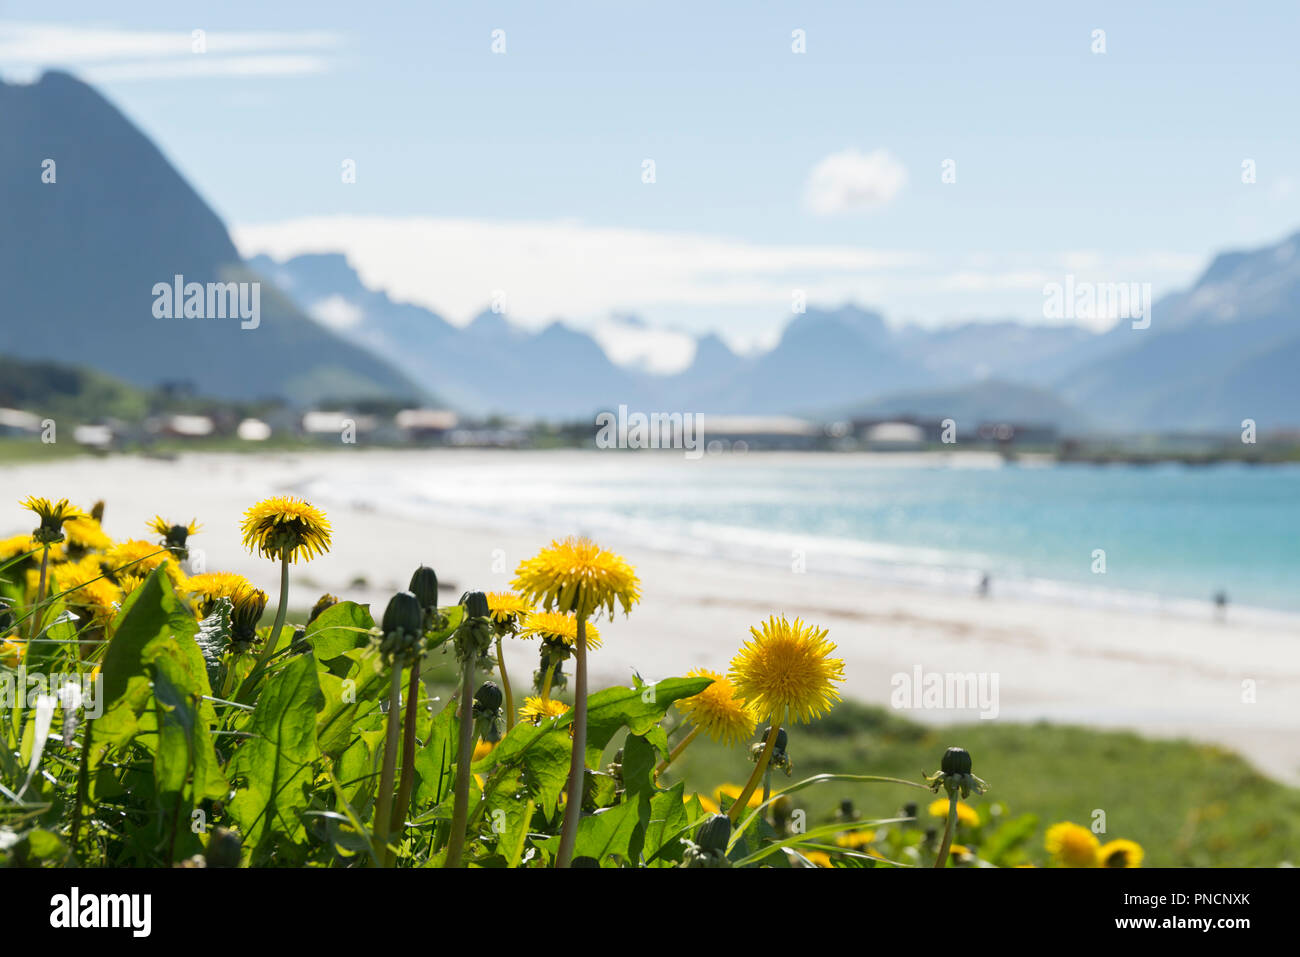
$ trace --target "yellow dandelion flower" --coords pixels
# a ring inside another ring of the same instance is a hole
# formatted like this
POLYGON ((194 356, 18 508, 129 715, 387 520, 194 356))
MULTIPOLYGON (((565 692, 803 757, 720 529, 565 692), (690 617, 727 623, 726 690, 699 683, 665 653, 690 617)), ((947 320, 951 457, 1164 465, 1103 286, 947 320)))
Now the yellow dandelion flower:
POLYGON ((860 850, 871 844, 876 839, 876 832, 872 830, 856 830, 839 835, 836 839, 836 845, 852 850, 860 850))
POLYGON ((505 624, 515 619, 521 619, 533 610, 533 604, 522 596, 515 593, 508 592, 492 592, 487 594, 490 616, 495 623, 505 624))
POLYGON ((1046 849, 1058 864, 1072 868, 1085 868, 1096 867, 1098 863, 1099 842, 1096 836, 1088 829, 1071 822, 1062 822, 1054 825, 1047 830, 1045 838, 1046 849))
POLYGON ((134 574, 129 570, 124 574, 120 574, 116 575, 118 585, 124 598, 130 595, 140 587, 144 582, 146 576, 134 574))
POLYGON ((7 562, 21 555, 30 555, 30 553, 38 553, 42 546, 40 542, 36 541, 30 534, 20 534, 0 540, 0 563, 7 562))
POLYGON ((705 669, 694 669, 688 673, 688 677, 709 677, 714 682, 697 695, 676 701, 676 705, 683 715, 716 742, 729 745, 743 741, 752 735, 758 721, 752 710, 747 707, 743 699, 737 696, 735 687, 730 680, 718 673, 705 669))
POLYGON ((492 742, 481 740, 476 744, 472 759, 473 762, 477 762, 490 753, 496 745, 492 742))
POLYGON ((520 719, 539 726, 543 720, 561 716, 569 712, 569 706, 561 701, 532 696, 528 696, 519 710, 520 719))
POLYGON ((183 531, 187 537, 198 533, 202 527, 196 520, 191 520, 188 524, 172 523, 159 516, 155 516, 148 524, 149 528, 161 537, 166 538, 179 531, 183 531))
POLYGON ((153 543, 142 540, 128 540, 115 545, 108 551, 104 565, 115 574, 119 572, 144 577, 170 559, 171 555, 167 550, 153 543))
POLYGON ((0 664, 12 669, 17 669, 23 660, 26 648, 26 643, 13 639, 7 639, 0 640, 0 664))
POLYGON ((222 572, 214 572, 190 576, 187 581, 187 591, 190 596, 198 598, 205 604, 223 598, 233 598, 239 591, 253 587, 245 577, 236 573, 222 572))
POLYGON ((244 545, 255 553, 274 559, 284 559, 296 563, 299 553, 308 560, 329 550, 332 528, 324 513, 307 502, 289 497, 273 497, 250 507, 245 514, 241 527, 244 545))
POLYGON ((955 843, 950 846, 949 856, 963 862, 975 859, 975 856, 971 849, 964 845, 955 843))
POLYGON ((49 499, 29 496, 18 504, 36 513, 40 520, 40 526, 32 533, 37 541, 44 544, 50 544, 63 541, 64 537, 63 527, 65 523, 85 516, 76 506, 72 506, 66 498, 52 504, 49 499))
MULTIPOLYGON (((576 645, 577 635, 577 620, 574 616, 557 612, 545 612, 530 612, 524 616, 518 637, 523 638, 539 637, 548 641, 560 641, 571 646, 576 645)), ((598 629, 589 621, 586 625, 586 636, 588 648, 597 649, 602 645, 598 629)))
POLYGON ((91 618, 92 627, 106 627, 117 613, 118 605, 122 599, 122 593, 118 587, 104 578, 96 578, 77 587, 64 596, 67 604, 76 611, 84 612, 91 618))
POLYGON ((826 639, 827 631, 795 619, 792 623, 784 617, 773 616, 758 627, 750 628, 754 639, 746 643, 732 660, 728 676, 734 684, 737 692, 753 709, 758 719, 778 722, 786 719, 807 723, 829 709, 840 696, 834 684, 844 680, 843 660, 828 657, 837 647, 826 639))
POLYGON ((806 859, 818 867, 825 868, 832 868, 831 858, 829 854, 823 851, 813 850, 805 850, 800 852, 806 859))
MULTIPOLYGON (((957 823, 974 827, 980 824, 979 814, 972 807, 963 801, 958 801, 956 807, 957 823)), ((942 818, 947 818, 949 803, 945 797, 932 802, 927 808, 930 815, 942 818)))
POLYGON ((619 555, 603 549, 589 539, 570 537, 562 541, 554 541, 535 556, 519 564, 511 587, 549 611, 553 609, 586 618, 599 608, 605 608, 612 617, 617 602, 627 614, 640 597, 639 581, 632 566, 619 555))
MULTIPOLYGON (((743 790, 741 786, 730 784, 724 784, 718 788, 715 793, 719 806, 723 797, 730 798, 733 802, 739 798, 743 790)), ((755 790, 750 796, 747 803, 748 808, 756 808, 762 804, 762 795, 761 790, 755 790)))
POLYGON ((1124 839, 1117 839, 1102 845, 1097 852, 1099 866, 1113 868, 1140 868, 1144 855, 1144 850, 1139 844, 1133 841, 1124 839))
POLYGON ((113 541, 102 529, 99 522, 89 516, 83 516, 69 520, 64 528, 69 547, 79 548, 85 551, 108 551, 113 545, 113 541))

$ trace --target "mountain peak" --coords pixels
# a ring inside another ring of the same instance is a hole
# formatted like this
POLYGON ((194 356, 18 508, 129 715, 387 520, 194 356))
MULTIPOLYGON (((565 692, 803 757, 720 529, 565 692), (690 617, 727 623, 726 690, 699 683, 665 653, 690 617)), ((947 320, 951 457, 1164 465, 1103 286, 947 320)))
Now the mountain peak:
POLYGON ((515 329, 504 314, 490 309, 485 309, 474 317, 466 327, 466 331, 482 337, 502 337, 512 335, 515 329))

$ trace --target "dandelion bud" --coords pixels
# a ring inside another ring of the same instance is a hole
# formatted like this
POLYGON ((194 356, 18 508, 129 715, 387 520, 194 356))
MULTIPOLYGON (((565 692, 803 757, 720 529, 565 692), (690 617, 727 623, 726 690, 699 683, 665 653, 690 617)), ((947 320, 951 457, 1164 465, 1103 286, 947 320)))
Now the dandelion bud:
POLYGON ((970 774, 972 770, 972 760, 970 755, 965 749, 957 747, 950 747, 944 754, 941 764, 941 770, 946 774, 970 774))
POLYGON ((334 605, 339 603, 340 599, 336 596, 332 594, 326 593, 321 596, 313 607, 309 616, 308 622, 309 624, 313 621, 324 611, 334 605))
POLYGON ((264 591, 247 586, 237 590, 231 599, 231 610, 230 617, 232 643, 246 644, 256 639, 256 628, 265 610, 268 598, 264 591))
POLYGON ((92 518, 98 523, 102 525, 105 505, 103 499, 95 502, 91 509, 90 516, 92 518))
POLYGON ((696 834, 696 843, 704 852, 725 852, 731 833, 732 827, 730 818, 723 814, 714 814, 704 821, 696 834))
POLYGON ((214 868, 239 868, 241 853, 241 840, 238 834, 231 830, 221 827, 216 827, 211 833, 205 855, 206 866, 214 868))
POLYGON ((383 617, 382 628, 386 636, 402 633, 419 635, 422 631, 423 612, 419 602, 415 595, 407 591, 396 593, 388 603, 383 617))
MULTIPOLYGON (((787 751, 788 737, 786 729, 782 728, 777 730, 777 736, 774 748, 774 752, 783 752, 787 751)), ((771 732, 771 726, 768 726, 764 731, 762 739, 765 743, 771 732)))
POLYGON ((426 610, 436 610, 438 603, 438 582, 436 574, 432 568, 422 565, 413 574, 410 580, 409 589, 419 601, 422 608, 426 610))
POLYGON ((491 614, 487 597, 482 591, 466 592, 462 597, 461 602, 465 607, 465 614, 467 618, 486 618, 491 614))
POLYGON ((503 699, 501 690, 494 682, 486 681, 475 693, 475 705, 484 710, 494 712, 499 710, 503 699))

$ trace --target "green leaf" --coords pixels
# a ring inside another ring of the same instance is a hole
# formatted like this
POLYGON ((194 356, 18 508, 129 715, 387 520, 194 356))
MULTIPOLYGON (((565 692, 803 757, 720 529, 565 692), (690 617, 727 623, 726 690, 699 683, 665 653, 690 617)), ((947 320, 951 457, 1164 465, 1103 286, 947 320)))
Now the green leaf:
POLYGON ((160 566, 124 602, 115 620, 115 626, 104 656, 101 671, 106 710, 121 700, 148 697, 148 677, 145 666, 148 646, 174 637, 183 648, 187 640, 200 667, 206 673, 202 655, 194 641, 197 625, 188 608, 177 598, 167 577, 160 566))
POLYGON ((321 671, 319 677, 324 704, 317 718, 317 739, 323 752, 335 757, 348 746, 353 736, 353 728, 363 718, 378 711, 381 699, 388 694, 388 673, 378 652, 373 647, 365 646, 347 652, 335 661, 353 660, 354 664, 346 673, 346 677, 339 677, 331 672, 321 671))
POLYGON ((632 734, 645 735, 658 723, 674 701, 697 694, 709 685, 713 679, 705 677, 691 678, 670 678, 638 688, 615 687, 606 689, 588 697, 588 729, 586 762, 589 767, 599 763, 601 754, 609 742, 622 727, 626 726, 632 734))
POLYGON ((456 753, 458 749, 458 723, 456 715, 456 701, 452 698, 434 718, 424 746, 417 752, 415 764, 418 777, 416 792, 416 806, 440 805, 451 792, 454 785, 456 753))
POLYGON ((668 790, 658 792, 651 800, 651 815, 646 827, 642 853, 650 866, 663 867, 672 866, 680 861, 684 846, 679 842, 683 829, 692 824, 694 819, 684 799, 685 782, 679 782, 668 790), (676 846, 665 847, 665 842, 673 841, 676 846))
POLYGON ((654 773, 656 762, 655 749, 648 743, 645 737, 629 734, 623 744, 622 773, 624 792, 629 796, 645 793, 655 793, 654 773))
POLYGON ((253 736, 242 745, 231 761, 230 773, 240 786, 230 804, 230 813, 243 829, 245 844, 260 854, 277 834, 294 843, 302 839, 305 831, 298 813, 309 804, 307 790, 313 779, 313 763, 319 754, 316 737, 316 711, 320 698, 316 661, 311 654, 295 656, 281 670, 272 674, 263 686, 247 730, 253 736))
POLYGON ((188 671, 186 662, 174 638, 167 643, 152 648, 148 667, 152 678, 156 706, 154 717, 158 727, 154 757, 154 787, 162 831, 170 833, 171 861, 197 851, 200 845, 190 830, 190 815, 196 803, 206 798, 222 798, 229 788, 219 768, 208 725, 202 715, 202 696, 207 690, 205 681, 202 687, 188 671), (193 785, 186 788, 192 774, 193 785))
POLYGON ((306 627, 305 638, 319 661, 326 662, 356 648, 365 646, 369 641, 369 631, 376 626, 368 606, 349 601, 341 601, 326 609, 306 627))

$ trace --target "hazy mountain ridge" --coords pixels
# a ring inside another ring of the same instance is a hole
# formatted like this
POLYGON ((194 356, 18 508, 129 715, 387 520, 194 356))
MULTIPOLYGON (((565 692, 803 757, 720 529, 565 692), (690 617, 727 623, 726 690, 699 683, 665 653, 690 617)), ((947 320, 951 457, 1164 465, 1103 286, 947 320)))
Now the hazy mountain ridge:
POLYGON ((0 313, 14 333, 6 338, 6 350, 16 357, 86 364, 143 387, 185 382, 204 394, 235 399, 281 396, 304 403, 326 398, 416 395, 419 391, 382 359, 355 350, 303 314, 273 288, 261 287, 259 327, 243 329, 238 319, 170 319, 154 317, 154 284, 171 283, 178 274, 187 282, 253 281, 219 218, 151 142, 93 88, 66 74, 52 71, 32 85, 0 84, 0 111, 6 134, 0 138, 0 207, 6 214, 0 234, 0 313), (54 182, 41 179, 48 168, 54 182))
POLYGON ((20 358, 82 364, 145 387, 186 381, 206 395, 243 399, 279 395, 303 404, 368 397, 434 398, 470 414, 505 413, 529 418, 578 419, 615 406, 717 413, 942 412, 944 403, 1014 420, 1112 430, 1235 429, 1248 417, 1264 428, 1300 424, 1300 324, 1300 233, 1270 247, 1218 254, 1192 286, 1154 302, 1150 328, 1135 329, 1125 320, 1101 335, 1079 327, 1000 321, 968 322, 936 329, 890 325, 880 314, 853 304, 808 310, 789 319, 774 349, 757 356, 738 356, 716 334, 701 336, 689 367, 668 376, 613 362, 592 335, 556 321, 535 332, 512 325, 505 316, 486 312, 462 329, 427 309, 367 287, 341 254, 303 255, 281 263, 260 255, 243 264, 223 223, 154 145, 95 90, 64 73, 50 73, 31 86, 0 85, 0 109, 8 135, 0 140, 0 203, 7 216, 0 238, 0 313, 17 333, 7 337, 7 351, 20 358), (188 282, 262 280, 260 327, 244 331, 235 320, 154 318, 151 289, 179 274, 188 282), (57 161, 57 182, 41 182, 45 159, 57 161))
MULTIPOLYGON (((434 350, 460 357, 467 342, 490 350, 505 374, 488 395, 475 394, 468 408, 537 416, 580 415, 619 404, 733 413, 929 412, 940 399, 987 416, 1056 425, 1073 430, 1231 429, 1250 416, 1267 428, 1296 422, 1299 387, 1287 381, 1285 364, 1273 358, 1275 348, 1300 348, 1293 316, 1300 303, 1300 277, 1287 278, 1294 264, 1286 249, 1295 239, 1260 250, 1217 257, 1191 288, 1155 302, 1150 329, 1135 329, 1125 320, 1103 334, 1072 325, 1032 325, 1009 320, 963 323, 933 329, 889 326, 880 314, 849 304, 833 309, 812 308, 789 321, 774 349, 755 357, 739 357, 714 333, 700 337, 692 364, 674 375, 656 376, 613 364, 588 334, 556 323, 537 333, 518 328, 503 315, 484 314, 462 330, 416 305, 391 303, 385 295, 364 290, 342 257, 333 257, 334 281, 310 288, 315 302, 353 292, 349 303, 376 328, 357 337, 409 371, 430 356, 431 384, 447 396, 468 394, 461 375, 436 361, 434 350), (394 337, 381 331, 397 324, 401 311, 408 340, 404 355, 386 351, 394 337), (566 382, 563 401, 555 395, 555 383, 566 382), (564 348, 542 348, 549 341, 563 339, 564 348)), ((287 289, 302 290, 313 257, 299 257, 277 265, 262 257, 253 263, 287 277, 287 289)))
POLYGON ((1268 247, 1218 255, 1190 288, 1161 298, 1153 304, 1150 328, 1140 329, 1123 320, 1104 335, 1116 347, 1104 357, 1079 364, 1053 383, 1057 392, 1103 427, 1131 430, 1208 429, 1233 430, 1249 417, 1262 428, 1300 425, 1300 374, 1276 357, 1300 352, 1300 232, 1268 247))

